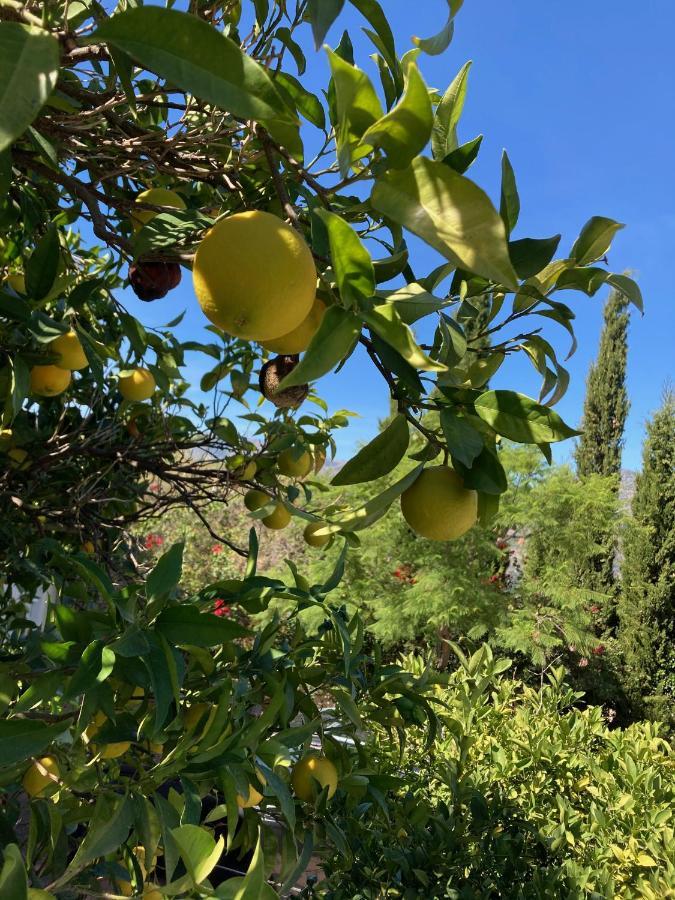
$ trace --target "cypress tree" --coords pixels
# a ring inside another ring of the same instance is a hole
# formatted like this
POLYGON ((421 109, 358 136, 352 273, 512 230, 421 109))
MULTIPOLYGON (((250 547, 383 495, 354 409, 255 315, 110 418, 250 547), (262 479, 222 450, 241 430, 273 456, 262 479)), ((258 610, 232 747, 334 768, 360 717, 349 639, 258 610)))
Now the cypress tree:
POLYGON ((625 383, 627 352, 627 334, 629 318, 626 297, 617 291, 611 291, 604 310, 604 323, 597 360, 592 365, 588 374, 582 424, 583 434, 578 443, 575 453, 577 471, 581 478, 592 474, 613 475, 620 473, 624 428, 629 406, 625 383))
POLYGON ((675 723, 675 395, 668 389, 661 407, 647 426, 647 436, 643 449, 643 468, 637 479, 632 505, 633 518, 627 530, 623 546, 622 587, 618 608, 619 624, 618 638, 625 662, 626 690, 632 701, 635 713, 675 723))

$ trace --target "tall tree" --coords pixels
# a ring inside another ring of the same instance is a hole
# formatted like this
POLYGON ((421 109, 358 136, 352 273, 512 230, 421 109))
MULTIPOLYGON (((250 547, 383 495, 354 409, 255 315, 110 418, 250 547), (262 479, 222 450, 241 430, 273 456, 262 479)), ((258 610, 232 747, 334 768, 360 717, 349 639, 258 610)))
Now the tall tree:
POLYGON ((593 363, 588 374, 582 424, 583 434, 577 446, 575 455, 578 474, 583 477, 593 474, 614 475, 620 473, 624 428, 629 405, 625 384, 627 353, 627 335, 629 318, 625 296, 614 290, 609 295, 604 311, 604 323, 597 360, 593 363))
POLYGON ((668 389, 662 405, 648 425, 643 452, 643 469, 637 480, 632 506, 633 516, 624 541, 624 561, 622 567, 622 588, 618 609, 620 625, 618 635, 625 661, 627 690, 633 702, 636 713, 675 722, 675 394, 668 389))

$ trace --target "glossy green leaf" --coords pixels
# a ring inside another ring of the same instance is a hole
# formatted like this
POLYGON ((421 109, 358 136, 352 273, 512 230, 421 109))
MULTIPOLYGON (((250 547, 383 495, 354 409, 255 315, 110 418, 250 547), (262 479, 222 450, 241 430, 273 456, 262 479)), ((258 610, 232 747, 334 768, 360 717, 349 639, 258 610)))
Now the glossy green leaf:
POLYGON ((16 844, 10 843, 2 849, 3 861, 0 871, 0 896, 9 900, 27 900, 28 894, 28 883, 26 869, 20 849, 16 844))
POLYGON ((36 246, 26 265, 26 288, 28 296, 35 300, 40 300, 47 296, 51 290, 57 275, 60 259, 60 248, 58 232, 55 227, 51 226, 36 246))
POLYGON ((509 253, 514 269, 520 279, 528 279, 538 274, 552 261, 561 239, 561 235, 556 235, 547 239, 536 239, 526 238, 509 242, 509 253))
POLYGON ((443 163, 462 175, 470 167, 477 157, 483 140, 483 134, 461 145, 451 152, 443 159, 443 163))
POLYGON ((537 444, 557 442, 579 434, 579 432, 567 426, 558 414, 548 407, 541 405, 525 395, 516 392, 504 390, 497 390, 484 393, 474 403, 476 413, 500 435, 516 442, 537 444))
POLYGON ((401 319, 405 324, 409 325, 430 314, 438 311, 449 305, 451 301, 439 299, 424 289, 419 283, 414 282, 397 290, 388 292, 378 292, 377 296, 394 305, 401 319))
POLYGON ((78 667, 69 682, 64 695, 65 699, 71 699, 83 693, 106 680, 111 673, 115 662, 115 653, 109 648, 105 647, 101 641, 94 641, 84 649, 78 667))
POLYGON ((357 158, 363 134, 376 122, 382 118, 383 112, 379 99, 368 76, 357 67, 346 62, 338 54, 327 47, 326 51, 328 55, 335 92, 335 119, 334 123, 339 167, 342 174, 346 176, 353 161, 357 158))
POLYGON ((324 316, 320 327, 296 368, 281 382, 280 389, 311 382, 321 377, 338 365, 352 350, 361 331, 361 322, 355 315, 340 307, 329 307, 324 316))
POLYGON ((636 307, 642 313, 644 313, 644 306, 642 294, 640 288, 635 280, 624 274, 612 274, 607 278, 607 282, 618 290, 628 298, 636 307))
POLYGON ((408 448, 410 436, 408 422, 405 416, 399 414, 394 417, 387 427, 345 464, 332 480, 332 485, 339 486, 373 481, 391 472, 401 460, 408 448))
POLYGON ((381 284, 388 282, 403 272, 408 264, 409 256, 409 251, 405 248, 391 254, 391 256, 380 259, 373 260, 376 283, 381 284))
POLYGON ((438 372, 446 371, 447 367, 442 363, 432 359, 420 348, 411 329, 403 322, 394 304, 379 304, 362 313, 363 319, 382 339, 393 347, 411 366, 425 371, 438 372))
POLYGON ((462 113, 465 101, 468 82, 468 77, 472 62, 468 61, 459 72, 446 91, 437 107, 433 122, 432 141, 432 151, 434 159, 440 161, 445 161, 449 154, 458 149, 457 132, 457 125, 462 113))
POLYGON ((458 267, 513 288, 517 286, 517 276, 510 261, 503 222, 486 194, 470 180, 458 174, 442 163, 418 157, 406 171, 390 172, 377 180, 371 196, 371 204, 379 212, 416 234, 436 249, 458 267))
POLYGON ((344 301, 348 304, 356 306, 360 300, 366 300, 373 296, 375 289, 375 275, 371 257, 357 234, 346 221, 336 214, 323 209, 316 209, 316 214, 325 225, 328 233, 332 264, 339 290, 344 301))
POLYGON ((11 765, 41 753, 69 726, 67 721, 54 725, 47 725, 37 720, 18 718, 5 719, 0 721, 0 765, 11 765))
POLYGON ((294 59, 299 75, 304 75, 306 68, 306 60, 302 49, 299 44, 295 41, 289 28, 284 25, 276 30, 275 34, 275 38, 281 42, 286 48, 294 59))
POLYGON ((345 0, 309 0, 308 5, 308 14, 311 24, 316 47, 318 49, 323 43, 328 31, 340 13, 344 5, 345 0))
POLYGON ((488 495, 499 495, 505 492, 508 487, 507 477, 499 456, 495 451, 485 446, 475 459, 471 467, 464 466, 459 459, 453 459, 453 466, 460 474, 466 487, 488 495))
POLYGON ((286 91, 299 113, 318 128, 325 129, 326 123, 325 111, 318 97, 306 89, 297 78, 287 73, 279 72, 275 78, 275 82, 280 89, 286 91))
POLYGON ((484 443, 482 435, 464 418, 459 416, 447 407, 440 411, 440 422, 448 449, 453 458, 457 459, 466 466, 470 468, 483 449, 484 443))
POLYGON ((433 119, 433 114, 428 90, 415 63, 411 62, 407 67, 405 81, 405 91, 399 103, 389 112, 374 124, 370 126, 363 136, 362 143, 365 148, 382 149, 386 154, 388 164, 393 168, 402 169, 408 166, 414 157, 420 153, 429 141, 433 119))
POLYGON ((127 838, 133 821, 133 804, 128 796, 116 796, 112 798, 107 794, 103 794, 98 797, 92 814, 88 821, 88 829, 63 877, 58 881, 66 881, 71 874, 82 869, 93 860, 118 850, 127 838))
POLYGON ((579 290, 585 293, 589 296, 593 296, 608 280, 610 273, 599 267, 584 266, 584 267, 567 268, 562 271, 556 283, 556 289, 570 289, 579 290))
POLYGON ((397 85, 401 85, 400 68, 393 34, 386 15, 377 0, 349 0, 354 5, 368 21, 374 30, 374 32, 364 28, 365 33, 369 36, 384 58, 397 85))
POLYGON ((412 366, 388 343, 379 337, 376 332, 370 331, 370 338, 374 350, 384 366, 399 380, 400 384, 406 386, 413 396, 421 396, 425 390, 417 370, 412 366))
POLYGON ((263 122, 274 135, 274 121, 290 124, 294 120, 265 69, 249 56, 243 53, 239 46, 205 21, 194 15, 153 6, 128 9, 105 20, 89 40, 94 43, 107 43, 126 52, 144 67, 166 79, 172 84, 239 117, 263 122))
POLYGON ((472 388, 476 389, 484 386, 495 373, 499 370, 505 359, 505 354, 501 351, 494 350, 488 356, 484 356, 477 359, 470 365, 467 372, 467 376, 472 388))
POLYGON ((570 255, 576 262, 577 266, 583 266, 600 259, 607 253, 615 235, 624 225, 608 218, 597 216, 590 219, 583 228, 572 248, 570 255))
POLYGON ((225 849, 225 843, 222 835, 216 842, 210 832, 205 828, 190 824, 186 824, 172 830, 171 834, 179 849, 182 858, 189 873, 195 884, 201 884, 210 874, 216 866, 225 849))
POLYGON ((500 203, 500 214, 505 225, 507 234, 510 234, 516 226, 519 217, 520 209, 520 201, 514 171, 506 151, 504 150, 502 156, 502 173, 500 203))
POLYGON ((447 0, 449 11, 448 18, 444 26, 439 33, 430 38, 424 39, 414 37, 413 42, 424 52, 431 56, 439 55, 444 52, 451 43, 454 32, 454 18, 457 13, 463 4, 463 0, 447 0))
POLYGON ((11 21, 1 21, 0 26, 0 153, 21 135, 35 118, 56 85, 58 75, 60 51, 56 37, 40 29, 11 21))
POLYGON ((250 631, 231 619, 201 612, 197 607, 189 604, 167 607, 159 616, 155 623, 156 630, 165 637, 170 644, 191 645, 199 647, 209 647, 224 643, 250 634, 250 631))
POLYGON ((422 468, 421 464, 413 469, 394 484, 387 488, 382 492, 357 508, 348 510, 335 517, 332 522, 317 530, 316 534, 322 536, 336 533, 341 531, 348 532, 354 532, 362 530, 368 527, 385 515, 393 502, 415 481, 422 468))
POLYGON ((184 542, 178 542, 162 555, 153 569, 148 575, 146 585, 148 600, 155 600, 167 596, 174 590, 181 578, 184 546, 184 542))

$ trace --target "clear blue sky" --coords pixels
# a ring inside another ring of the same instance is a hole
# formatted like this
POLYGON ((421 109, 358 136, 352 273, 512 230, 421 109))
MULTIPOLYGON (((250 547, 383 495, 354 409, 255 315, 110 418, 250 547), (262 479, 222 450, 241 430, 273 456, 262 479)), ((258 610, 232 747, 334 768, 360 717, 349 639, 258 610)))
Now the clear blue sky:
MULTIPOLYGON (((616 238, 609 258, 612 271, 632 269, 644 293, 646 314, 632 313, 628 381, 631 404, 623 466, 638 469, 644 421, 658 404, 663 385, 675 375, 675 289, 669 273, 675 260, 675 58, 672 51, 675 16, 674 0, 568 0, 564 2, 467 0, 456 20, 455 39, 442 57, 421 57, 422 69, 428 84, 443 90, 466 60, 473 59, 466 107, 460 126, 460 141, 485 134, 480 157, 469 173, 498 203, 501 151, 507 148, 517 175, 522 211, 515 237, 543 237, 562 232, 561 253, 568 249, 585 221, 594 213, 611 217, 627 224, 616 238)), ((362 416, 339 439, 339 457, 347 459, 358 443, 372 436, 389 403, 382 382, 367 361, 355 355, 339 376, 325 378, 318 389, 333 409, 348 407, 362 416)), ((591 299, 576 293, 565 298, 575 310, 579 349, 569 363, 572 379, 569 392, 557 408, 570 424, 580 420, 587 367, 596 353, 604 292, 591 299)), ((411 47, 410 36, 434 34, 447 10, 445 0, 384 0, 401 54, 411 47)), ((165 302, 146 306, 130 298, 129 304, 147 325, 166 321, 184 307, 191 309, 180 334, 198 340, 205 322, 195 307, 189 276, 181 285, 165 302)), ((369 42, 358 35, 363 21, 348 5, 339 26, 348 27, 355 43, 357 62, 377 80, 369 42)), ((528 364, 510 361, 500 383, 536 396, 538 385, 528 364)), ((322 53, 309 55, 305 83, 316 90, 324 81, 328 66, 322 53)), ((432 249, 416 246, 415 270, 425 272, 441 261, 432 249)), ((193 355, 187 378, 197 377, 208 366, 193 355)), ((568 459, 572 444, 559 445, 558 459, 568 459)), ((563 330, 554 343, 566 354, 566 337, 563 330)), ((334 46, 341 31, 335 26, 327 38, 334 46)), ((554 323, 546 336, 559 335, 554 323)))

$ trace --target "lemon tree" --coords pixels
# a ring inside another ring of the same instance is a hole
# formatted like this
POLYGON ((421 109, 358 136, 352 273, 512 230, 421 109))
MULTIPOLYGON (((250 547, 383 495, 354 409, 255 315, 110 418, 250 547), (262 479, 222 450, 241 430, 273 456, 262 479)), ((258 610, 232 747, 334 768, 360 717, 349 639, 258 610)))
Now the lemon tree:
POLYGON ((507 486, 499 450, 501 437, 536 446, 550 459, 550 444, 575 434, 553 410, 570 378, 543 330, 563 328, 574 339, 570 290, 590 296, 609 283, 640 307, 639 287, 605 262, 619 222, 593 216, 575 239, 515 235, 520 206, 515 174, 505 154, 500 199, 496 205, 468 174, 481 140, 459 141, 468 66, 447 86, 426 84, 424 57, 447 49, 461 2, 452 2, 438 34, 399 48, 377 0, 349 0, 373 48, 374 64, 356 61, 348 32, 336 44, 345 2, 222 0, 182 7, 57 0, 42 7, 10 0, 0 5, 0 578, 2 630, 0 664, 0 892, 13 897, 141 896, 262 898, 287 893, 322 847, 349 848, 336 809, 385 806, 389 783, 362 763, 356 750, 369 720, 404 735, 399 706, 410 705, 432 741, 438 722, 426 678, 387 664, 365 642, 362 621, 331 601, 348 553, 358 553, 358 533, 398 506, 417 533, 445 541, 491 519, 507 486), (390 394, 395 414, 387 428, 342 468, 328 490, 313 477, 335 453, 335 431, 348 425, 348 410, 330 411, 320 395, 321 381, 350 360, 359 347, 390 394), (153 564, 137 534, 173 506, 188 507, 237 564, 238 577, 181 590, 182 545, 168 546, 153 564), (335 569, 313 585, 291 559, 287 579, 271 578, 258 566, 258 540, 297 523, 313 549, 339 543, 335 569), (539 398, 487 384, 519 352, 542 376, 539 398), (307 636, 297 616, 256 629, 251 620, 278 598, 326 617, 318 636, 307 636), (225 534, 215 532, 207 511, 214 502, 241 508, 245 525, 225 534), (203 330, 186 341, 172 293, 182 283, 181 298, 203 330), (145 321, 126 308, 124 287, 165 313, 145 321), (422 272, 411 237, 437 252, 436 268, 422 272), (303 77, 309 66, 325 74, 324 92, 312 93, 303 77), (374 484, 404 462, 405 474, 382 490, 374 484), (347 503, 340 487, 363 485, 362 502, 347 503), (207 371, 192 386, 186 377, 195 364, 207 371))

